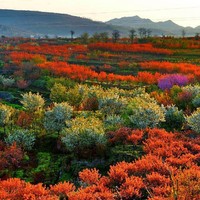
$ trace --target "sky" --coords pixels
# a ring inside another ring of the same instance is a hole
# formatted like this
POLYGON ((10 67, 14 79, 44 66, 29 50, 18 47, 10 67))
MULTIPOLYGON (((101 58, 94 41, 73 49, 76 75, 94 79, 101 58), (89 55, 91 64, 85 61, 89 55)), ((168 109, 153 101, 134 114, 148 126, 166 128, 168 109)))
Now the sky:
POLYGON ((200 25, 200 0, 0 0, 0 8, 3 9, 28 10, 41 11, 53 12, 58 13, 64 13, 77 16, 85 17, 93 20, 100 21, 107 21, 114 18, 118 18, 126 16, 133 16, 137 15, 143 18, 148 18, 155 22, 162 21, 171 20, 180 25, 184 26, 184 27, 188 26, 195 27, 200 25))

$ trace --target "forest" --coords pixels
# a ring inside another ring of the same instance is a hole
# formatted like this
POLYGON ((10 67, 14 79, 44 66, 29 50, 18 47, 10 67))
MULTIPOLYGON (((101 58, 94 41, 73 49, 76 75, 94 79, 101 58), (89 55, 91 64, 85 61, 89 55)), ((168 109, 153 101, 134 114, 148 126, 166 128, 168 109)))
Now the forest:
POLYGON ((200 37, 154 37, 148 36, 144 38, 109 38, 104 34, 93 34, 95 35, 79 38, 40 38, 0 37, 0 199, 5 200, 132 200, 200 200, 200 37))

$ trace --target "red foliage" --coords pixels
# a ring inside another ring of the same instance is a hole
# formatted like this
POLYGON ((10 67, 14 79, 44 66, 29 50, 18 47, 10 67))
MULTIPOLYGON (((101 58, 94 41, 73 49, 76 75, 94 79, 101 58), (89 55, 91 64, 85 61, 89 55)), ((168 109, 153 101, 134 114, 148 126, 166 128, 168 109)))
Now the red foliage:
MULTIPOLYGON (((190 165, 195 163, 195 162, 197 151, 191 151, 191 149, 187 148, 186 143, 187 145, 188 141, 186 142, 184 137, 180 138, 179 134, 168 133, 167 131, 160 129, 153 129, 148 131, 148 139, 145 140, 144 145, 144 151, 149 154, 149 153, 160 157, 167 163, 172 166, 177 168, 182 167, 189 167, 190 165)), ((194 146, 198 149, 200 147, 198 143, 194 146)), ((195 144, 194 141, 192 142, 195 144)))
POLYGON ((92 185, 85 188, 81 188, 75 193, 71 193, 69 197, 69 200, 95 200, 99 199, 104 200, 115 200, 113 192, 109 189, 101 184, 98 185, 92 185))
POLYGON ((36 45, 29 43, 25 43, 18 46, 21 51, 25 51, 31 53, 35 53, 47 55, 62 56, 67 57, 67 58, 73 53, 82 53, 87 52, 87 47, 84 45, 70 45, 50 45, 48 44, 36 45))
POLYGON ((81 180, 82 181, 88 184, 89 185, 96 184, 100 178, 101 176, 99 173, 99 171, 95 169, 86 169, 80 172, 79 173, 79 177, 81 180))
POLYGON ((16 178, 11 178, 13 179, 3 180, 5 181, 0 181, 0 199, 10 200, 13 199, 32 200, 57 200, 58 198, 57 196, 53 195, 50 194, 48 190, 44 187, 43 187, 41 183, 36 185, 33 185, 31 184, 16 178))
POLYGON ((200 169, 195 158, 199 157, 200 141, 199 137, 195 139, 191 139, 183 134, 177 133, 169 133, 162 129, 148 129, 141 131, 128 129, 127 131, 119 130, 128 134, 119 135, 119 140, 123 142, 126 137, 133 137, 133 141, 143 141, 144 145, 144 150, 146 154, 141 158, 130 163, 124 162, 120 162, 110 167, 107 176, 101 176, 97 169, 86 169, 79 173, 79 176, 82 182, 82 186, 76 190, 75 189, 74 185, 68 182, 60 183, 47 189, 40 184, 35 186, 18 179, 12 179, 5 181, 0 181, 0 198, 3 199, 46 199, 52 199, 56 197, 67 198, 70 200, 105 199, 149 199, 153 200, 166 199, 199 199, 200 169))
POLYGON ((17 147, 15 143, 13 145, 9 146, 4 146, 6 145, 2 142, 1 141, 0 148, 0 170, 11 169, 9 170, 15 169, 19 167, 23 159, 24 154, 21 148, 17 147))
POLYGON ((122 184, 126 179, 127 177, 128 179, 128 173, 127 171, 129 165, 131 165, 125 162, 120 162, 113 166, 110 166, 110 169, 108 173, 110 182, 110 185, 118 186, 122 184))
POLYGON ((80 108, 80 110, 87 110, 90 111, 88 110, 93 111, 98 110, 98 104, 99 106, 98 99, 95 97, 90 97, 86 99, 85 99, 80 108))
POLYGON ((75 187, 72 183, 68 182, 62 182, 64 183, 59 183, 55 185, 50 186, 50 190, 52 194, 59 196, 65 197, 65 198, 69 196, 67 195, 71 192, 74 192, 75 191, 75 187))
POLYGON ((160 174, 161 173, 153 172, 151 174, 147 174, 146 179, 146 180, 151 187, 157 187, 161 185, 170 184, 170 180, 171 182, 170 178, 160 174))
POLYGON ((125 144, 127 143, 127 139, 129 135, 130 136, 132 132, 132 129, 131 128, 124 127, 120 128, 120 129, 116 131, 112 131, 108 133, 109 141, 111 143, 121 143, 125 144))
POLYGON ((193 81, 195 75, 198 80, 199 80, 200 68, 199 66, 193 64, 187 63, 172 63, 164 61, 163 62, 155 61, 150 61, 148 62, 144 62, 140 63, 141 68, 143 69, 154 70, 158 71, 162 73, 180 73, 187 74, 190 81, 190 82, 193 81))
POLYGON ((26 128, 28 128, 31 124, 33 120, 33 118, 30 113, 26 113, 25 111, 20 111, 20 112, 17 119, 16 124, 21 127, 26 128))
POLYGON ((105 51, 120 52, 135 52, 146 53, 163 54, 171 55, 173 52, 170 50, 158 48, 152 47, 154 46, 150 43, 144 44, 128 44, 110 43, 93 43, 88 45, 88 49, 93 50, 101 50, 105 51))
POLYGON ((137 76, 136 77, 136 81, 138 82, 150 84, 157 84, 159 78, 160 79, 163 75, 157 72, 154 74, 153 74, 149 72, 145 71, 143 72, 138 72, 137 76))
POLYGON ((76 59, 79 60, 88 60, 89 59, 86 55, 82 54, 80 54, 76 56, 76 59))
POLYGON ((11 52, 10 55, 11 60, 17 65, 20 65, 22 62, 27 61, 32 61, 36 63, 36 64, 45 62, 46 61, 46 57, 42 55, 38 54, 33 54, 25 52, 11 52))
POLYGON ((163 104, 165 106, 172 105, 174 103, 172 99, 169 94, 169 92, 165 90, 164 92, 160 93, 159 93, 156 91, 151 92, 150 95, 154 98, 155 98, 158 103, 162 105, 163 104))
POLYGON ((66 62, 47 62, 45 63, 37 65, 42 69, 47 69, 53 72, 54 74, 59 75, 66 75, 67 77, 81 81, 89 80, 93 80, 97 79, 99 81, 135 81, 135 78, 132 76, 131 75, 127 76, 111 74, 108 74, 104 72, 100 72, 99 74, 91 69, 91 68, 79 65, 64 63, 66 62))
POLYGON ((20 79, 22 80, 18 80, 17 83, 16 83, 18 88, 20 89, 24 89, 28 87, 29 85, 29 84, 26 80, 20 79))
POLYGON ((118 64, 121 69, 128 68, 128 67, 130 63, 127 61, 120 61, 118 64))
POLYGON ((144 134, 145 133, 141 130, 134 130, 130 133, 132 134, 127 137, 127 141, 132 143, 136 145, 137 144, 142 141, 144 134))
POLYGON ((126 178, 124 183, 120 186, 119 191, 120 196, 125 199, 129 199, 132 198, 132 199, 136 198, 140 198, 142 194, 141 191, 141 190, 145 188, 145 184, 143 182, 142 178, 134 176, 129 176, 131 177, 126 178))
POLYGON ((193 199, 195 200, 200 199, 200 192, 199 188, 200 184, 200 167, 195 165, 193 166, 192 166, 188 169, 183 170, 179 170, 176 175, 172 175, 173 187, 173 196, 178 196, 178 199, 193 199))
POLYGON ((168 37, 164 37, 162 38, 156 38, 153 43, 154 43, 154 46, 163 48, 178 49, 200 49, 200 41, 196 39, 198 39, 198 37, 196 38, 178 38, 168 37))
POLYGON ((108 133, 109 141, 111 143, 119 143, 123 144, 132 143, 136 144, 140 141, 141 141, 143 137, 143 133, 144 134, 142 130, 135 130, 130 128, 124 127, 121 128, 116 131, 112 131, 108 133))

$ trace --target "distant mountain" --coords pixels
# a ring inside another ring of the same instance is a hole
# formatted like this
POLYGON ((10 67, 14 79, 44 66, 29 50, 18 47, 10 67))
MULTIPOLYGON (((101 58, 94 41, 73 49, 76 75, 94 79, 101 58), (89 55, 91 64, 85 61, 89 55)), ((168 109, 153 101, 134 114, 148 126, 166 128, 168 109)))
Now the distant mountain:
POLYGON ((136 29, 141 28, 151 29, 152 30, 152 34, 157 35, 163 35, 161 34, 168 35, 181 35, 183 28, 185 31, 187 36, 188 35, 193 35, 198 32, 200 32, 200 26, 195 28, 189 27, 184 27, 177 24, 170 20, 162 22, 154 22, 149 19, 140 18, 139 16, 134 16, 132 17, 127 17, 117 18, 107 21, 106 23, 110 25, 129 27, 129 29, 132 28, 136 29))
POLYGON ((42 36, 46 35, 53 36, 70 36, 70 32, 72 29, 75 33, 75 36, 79 36, 81 34, 85 32, 92 34, 96 32, 112 32, 115 28, 111 25, 100 22, 93 21, 89 19, 73 16, 65 14, 50 13, 44 12, 28 11, 24 11, 8 10, 0 9, 0 27, 0 35, 13 36, 13 35, 20 36, 35 35, 42 36))
POLYGON ((77 37, 86 32, 90 34, 94 34, 96 32, 107 32, 111 35, 114 30, 119 30, 122 37, 123 36, 128 36, 130 29, 146 28, 151 29, 153 35, 181 35, 181 31, 184 29, 186 32, 186 36, 190 35, 194 35, 196 33, 200 33, 200 26, 196 27, 195 29, 190 27, 183 27, 176 24, 170 20, 163 22, 154 22, 149 19, 143 19, 138 16, 130 17, 123 17, 119 19, 113 19, 105 23, 101 22, 94 21, 86 18, 83 18, 66 14, 61 14, 44 12, 30 11, 24 11, 10 10, 0 9, 0 35, 11 36, 22 36, 24 37, 37 36, 35 37, 48 35, 49 37, 62 36, 66 37, 70 37, 70 32, 72 29, 75 33, 74 36, 77 37))

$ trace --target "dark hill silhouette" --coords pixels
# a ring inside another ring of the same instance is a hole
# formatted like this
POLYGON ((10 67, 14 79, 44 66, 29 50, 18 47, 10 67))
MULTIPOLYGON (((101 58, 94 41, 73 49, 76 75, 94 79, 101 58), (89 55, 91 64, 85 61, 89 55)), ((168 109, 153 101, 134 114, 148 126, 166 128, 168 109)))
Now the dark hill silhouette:
POLYGON ((0 9, 0 35, 11 36, 23 36, 27 37, 34 36, 43 36, 47 35, 51 37, 60 36, 66 37, 70 37, 70 32, 72 29, 75 33, 74 36, 77 37, 86 32, 90 34, 94 34, 96 32, 108 32, 111 37, 112 30, 119 30, 121 35, 129 36, 129 30, 133 28, 137 30, 138 28, 142 28, 151 29, 153 35, 181 35, 183 28, 186 32, 186 36, 190 35, 194 35, 200 32, 200 26, 196 28, 187 27, 183 27, 176 24, 170 20, 163 22, 154 22, 149 19, 143 19, 138 16, 130 17, 123 17, 119 19, 113 19, 105 23, 101 22, 94 21, 86 18, 83 18, 66 14, 61 14, 45 12, 31 11, 24 11, 0 9))
POLYGON ((55 35, 60 36, 70 36, 70 32, 72 29, 75 33, 75 36, 79 36, 81 34, 85 32, 92 34, 96 32, 112 32, 114 28, 113 26, 100 22, 93 21, 89 19, 73 16, 66 14, 49 13, 45 12, 30 11, 26 11, 6 10, 0 9, 0 24, 8 29, 10 29, 10 33, 1 29, 1 35, 10 35, 8 36, 16 35, 23 36, 32 35, 36 35, 40 36, 44 35, 55 36, 55 35))

